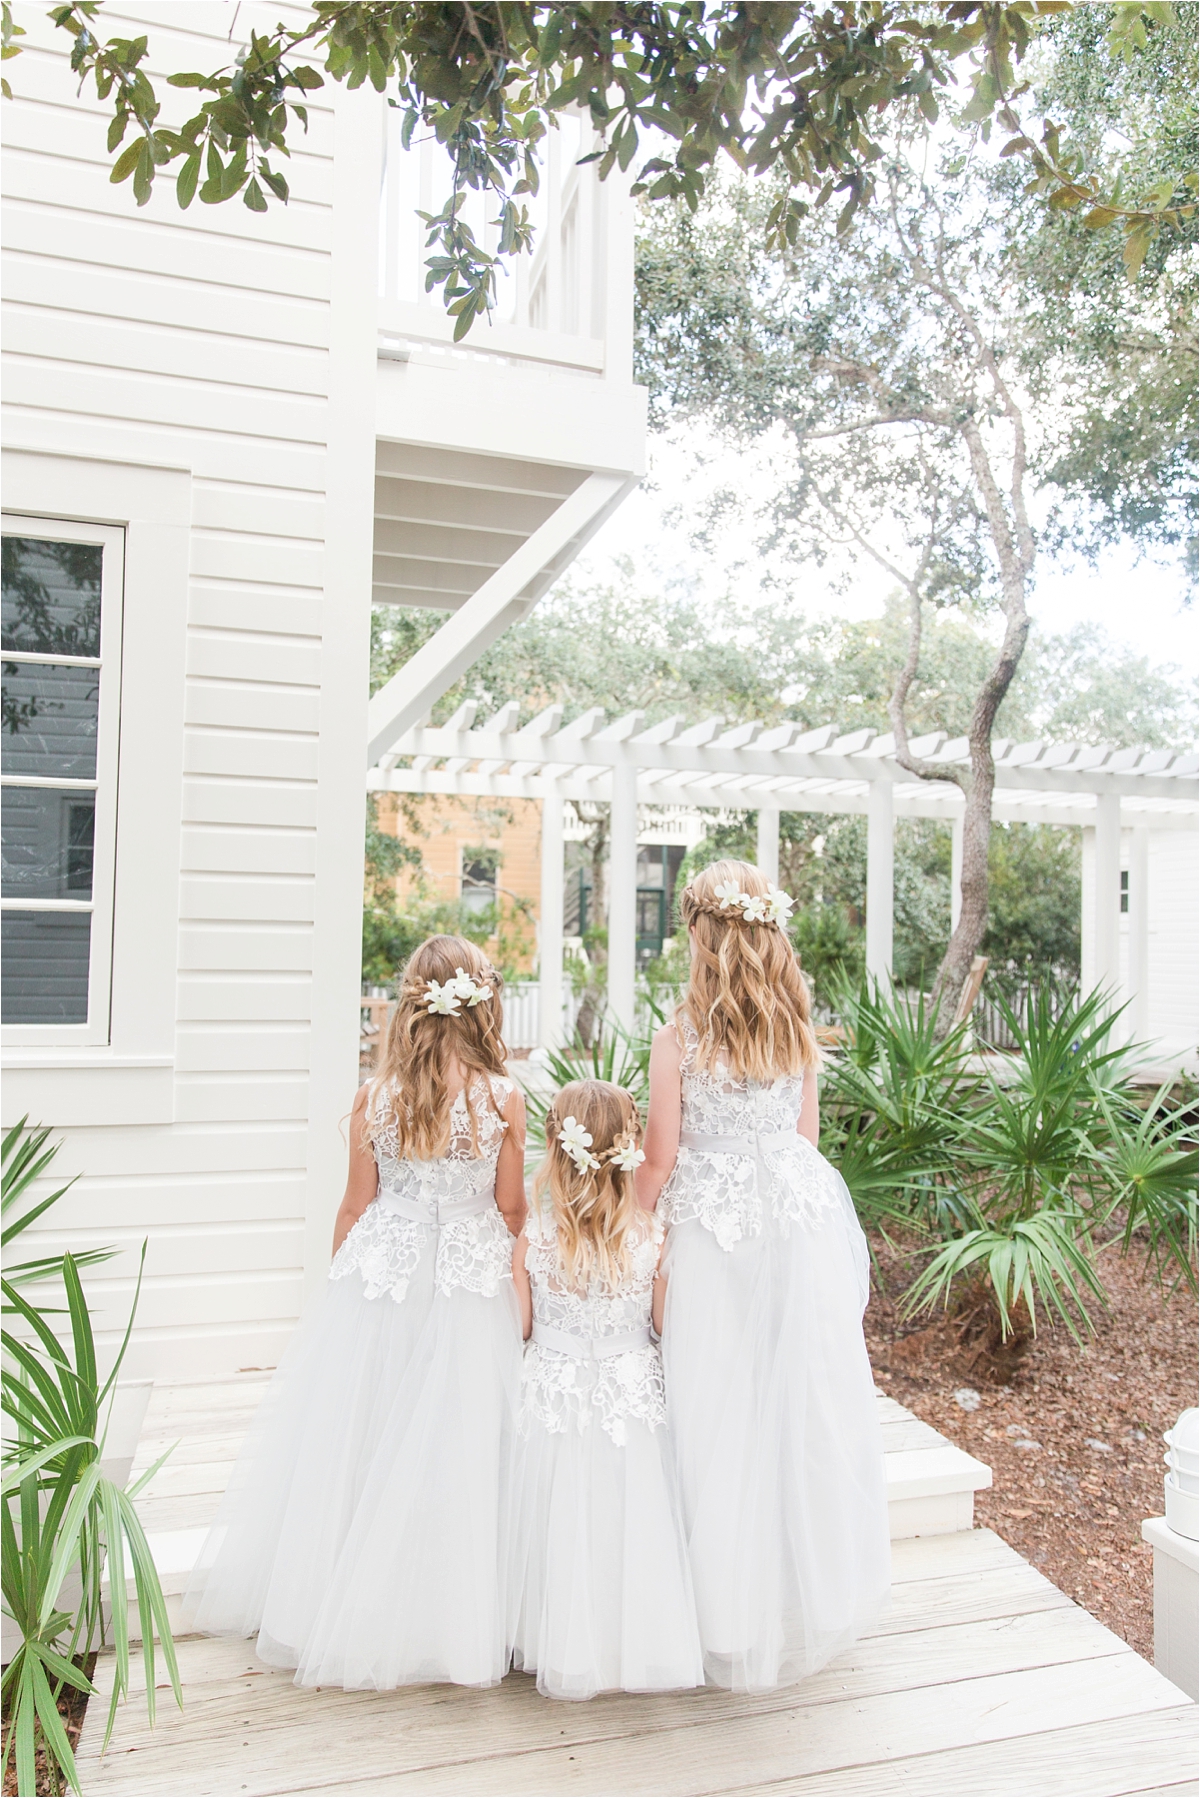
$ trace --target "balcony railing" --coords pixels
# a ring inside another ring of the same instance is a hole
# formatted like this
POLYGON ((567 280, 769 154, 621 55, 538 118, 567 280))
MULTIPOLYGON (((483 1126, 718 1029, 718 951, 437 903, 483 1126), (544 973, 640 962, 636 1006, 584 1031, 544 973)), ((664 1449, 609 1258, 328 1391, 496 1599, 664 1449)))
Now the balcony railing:
MULTIPOLYGON (((453 346, 453 320, 446 315, 440 289, 425 293, 426 229, 418 214, 438 212, 450 193, 451 167, 444 149, 429 137, 405 151, 400 141, 401 113, 388 111, 386 164, 381 205, 381 291, 379 320, 382 339, 399 346, 419 344, 558 366, 591 378, 630 380, 632 219, 627 187, 617 171, 601 184, 591 163, 580 167, 579 158, 595 146, 590 126, 579 113, 565 113, 543 143, 541 192, 524 200, 536 229, 533 253, 506 260, 498 267, 498 303, 489 321, 478 320, 461 346, 453 346)), ((466 204, 466 219, 477 239, 489 253, 497 249, 496 201, 488 195, 471 193, 466 204)))

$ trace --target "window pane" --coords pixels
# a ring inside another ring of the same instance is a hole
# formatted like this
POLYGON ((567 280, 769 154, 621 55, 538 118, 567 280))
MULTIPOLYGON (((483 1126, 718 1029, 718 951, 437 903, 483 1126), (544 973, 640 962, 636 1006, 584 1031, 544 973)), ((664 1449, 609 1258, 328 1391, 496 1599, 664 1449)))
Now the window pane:
POLYGON ((25 787, 5 787, 2 824, 3 896, 7 898, 92 898, 95 795, 25 787))
POLYGON ((99 683, 99 669, 4 661, 3 668, 3 773, 95 779, 99 683))
POLYGON ((71 542, 56 542, 5 535, 3 541, 2 648, 52 654, 99 656, 102 552, 100 545, 71 542))
POLYGON ((62 913, 6 911, 0 914, 0 974, 2 978, 2 1019, 5 1024, 55 1024, 87 1022, 91 915, 87 913, 62 913))

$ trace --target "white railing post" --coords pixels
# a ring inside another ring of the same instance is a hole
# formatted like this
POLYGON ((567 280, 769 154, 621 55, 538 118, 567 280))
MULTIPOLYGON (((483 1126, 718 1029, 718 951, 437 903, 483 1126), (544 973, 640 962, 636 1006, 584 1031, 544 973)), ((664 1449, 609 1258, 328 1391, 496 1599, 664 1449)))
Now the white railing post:
POLYGON ((547 778, 542 806, 541 869, 539 939, 538 1045, 545 1050, 553 1050, 561 1045, 563 1022, 562 986, 563 979, 564 852, 563 801, 558 782, 547 778))
POLYGON ((779 807, 764 805, 759 808, 757 822, 756 858, 758 869, 773 883, 779 883, 779 849, 780 815, 779 807))
POLYGON ((893 950, 894 857, 893 827, 893 791, 891 782, 886 777, 875 777, 868 784, 866 971, 870 978, 883 984, 890 982, 893 950))
POLYGON ((635 1026, 637 818, 637 768, 620 762, 612 769, 608 913, 608 1006, 612 1021, 631 1034, 635 1026))

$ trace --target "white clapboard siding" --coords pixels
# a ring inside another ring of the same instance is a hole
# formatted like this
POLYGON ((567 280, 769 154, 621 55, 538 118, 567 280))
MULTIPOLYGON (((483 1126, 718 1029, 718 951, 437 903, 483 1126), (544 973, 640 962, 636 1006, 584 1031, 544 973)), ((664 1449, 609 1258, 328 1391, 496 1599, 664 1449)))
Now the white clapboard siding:
MULTIPOLYGON (((119 1257, 88 1280, 104 1336, 132 1297, 132 1273, 143 1238, 148 1249, 131 1372, 186 1373, 206 1354, 225 1370, 237 1365, 246 1343, 273 1361, 299 1309, 301 1284, 315 894, 317 745, 323 674, 320 606, 325 552, 334 124, 328 100, 315 96, 309 132, 286 167, 294 201, 257 219, 239 203, 179 211, 168 178, 143 210, 109 180, 105 109, 69 76, 67 39, 32 8, 22 8, 26 51, 11 67, 16 98, 5 114, 6 263, 5 378, 9 442, 188 469, 193 481, 189 590, 163 598, 187 609, 188 632, 173 1122, 70 1129, 58 1166, 84 1174, 42 1232, 48 1247, 117 1245, 119 1257)), ((228 53, 229 8, 214 3, 109 8, 107 30, 149 35, 151 69, 216 66, 228 53)), ((167 93, 165 117, 186 116, 193 97, 167 93)), ((275 23, 274 8, 244 8, 259 28, 275 23)), ((47 1086, 44 1122, 56 1124, 54 1085, 47 1086)))
POLYGON ((1193 832, 1151 832, 1149 844, 1149 934, 1148 938, 1149 994, 1148 1038, 1156 1045, 1153 1052, 1158 1062, 1177 1057, 1195 1059, 1195 995, 1200 974, 1200 870, 1197 866, 1197 838, 1193 832))

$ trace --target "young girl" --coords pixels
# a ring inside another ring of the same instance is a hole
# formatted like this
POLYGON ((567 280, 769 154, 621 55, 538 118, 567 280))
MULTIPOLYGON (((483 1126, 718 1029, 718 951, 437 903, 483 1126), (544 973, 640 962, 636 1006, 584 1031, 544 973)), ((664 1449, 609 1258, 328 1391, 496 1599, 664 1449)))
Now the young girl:
POLYGON ((507 1669, 501 1546, 513 1419, 520 1369, 520 1326, 510 1273, 512 1238, 524 1225, 523 1102, 506 1076, 498 977, 475 946, 458 937, 434 937, 419 947, 404 970, 379 1076, 360 1090, 350 1118, 350 1174, 335 1226, 330 1282, 324 1299, 290 1344, 248 1437, 186 1601, 197 1629, 257 1637, 261 1659, 298 1670, 297 1682, 380 1687, 425 1680, 494 1684, 507 1669))
POLYGON ((680 900, 692 952, 690 981, 674 1023, 657 1033, 652 1050, 649 1120, 638 1197, 668 1223, 663 1341, 669 1417, 678 1468, 706 1671, 711 1682, 743 1691, 767 1690, 809 1675, 862 1632, 887 1598, 890 1565, 886 1497, 876 1401, 860 1324, 869 1288, 867 1248, 844 1184, 817 1150, 817 1055, 805 982, 783 927, 791 902, 750 865, 723 860, 695 876, 680 900))
POLYGON ((640 1160, 638 1115, 629 1094, 605 1081, 587 1080, 568 1085, 554 1098, 546 1122, 546 1157, 536 1179, 534 1206, 513 1254, 513 1275, 526 1338, 511 1559, 514 1666, 537 1674, 539 1692, 554 1697, 585 1699, 605 1690, 656 1691, 704 1684, 687 1558, 668 1455, 661 1360, 651 1337, 651 1316, 661 1323, 662 1285, 657 1275, 664 1234, 657 1220, 638 1210, 632 1172, 640 1160))

